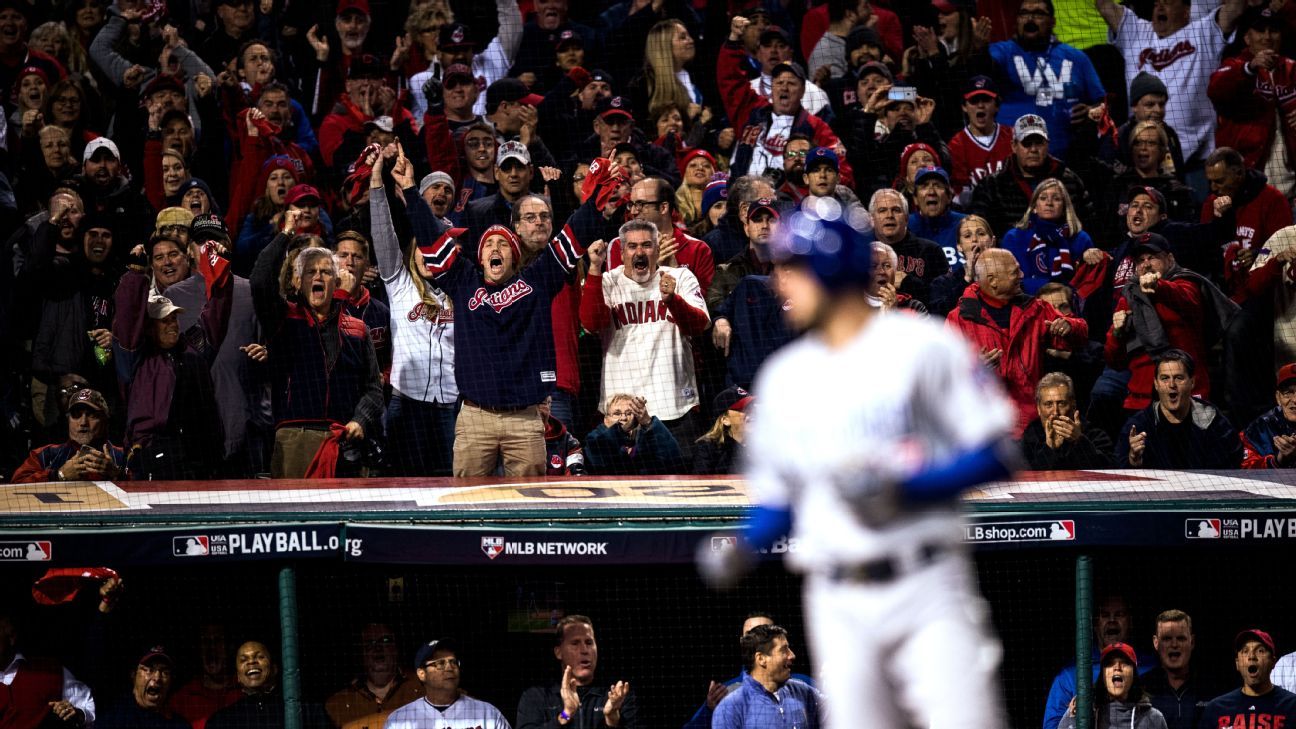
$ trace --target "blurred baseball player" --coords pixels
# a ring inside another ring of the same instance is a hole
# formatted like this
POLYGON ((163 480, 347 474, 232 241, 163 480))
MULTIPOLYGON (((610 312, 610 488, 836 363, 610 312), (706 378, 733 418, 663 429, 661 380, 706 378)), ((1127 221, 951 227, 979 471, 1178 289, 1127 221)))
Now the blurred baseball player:
POLYGON ((956 498, 967 487, 1008 475, 1015 456, 1007 438, 1015 412, 990 374, 962 338, 918 317, 884 314, 866 293, 873 251, 866 218, 842 220, 831 205, 793 214, 770 249, 778 266, 775 274, 791 323, 807 334, 766 360, 753 389, 761 399, 748 453, 747 478, 756 505, 745 531, 745 548, 702 552, 704 576, 732 579, 755 548, 766 547, 791 529, 797 546, 789 551, 790 565, 807 574, 804 596, 817 679, 828 700, 828 727, 1001 729, 1005 726, 996 674, 1002 648, 989 631, 965 546, 956 498))

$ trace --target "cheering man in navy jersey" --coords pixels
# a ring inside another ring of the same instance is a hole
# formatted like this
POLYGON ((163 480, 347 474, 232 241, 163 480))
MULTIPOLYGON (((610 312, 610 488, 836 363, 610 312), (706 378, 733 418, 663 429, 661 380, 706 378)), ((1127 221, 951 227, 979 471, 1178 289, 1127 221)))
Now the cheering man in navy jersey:
POLYGON ((489 476, 501 460, 505 476, 540 476, 546 469, 544 426, 536 408, 555 390, 557 379, 550 306, 590 243, 616 233, 612 219, 618 215, 628 191, 623 171, 602 157, 591 163, 585 186, 593 193, 553 237, 547 249, 522 269, 520 240, 510 227, 494 225, 460 251, 441 223, 433 217, 413 186, 412 167, 402 152, 392 174, 405 191, 406 208, 427 272, 453 301, 456 381, 464 401, 456 423, 453 456, 453 476, 489 476))
POLYGON ((1235 665, 1243 681, 1243 687, 1213 699, 1206 707, 1198 724, 1199 729, 1291 729, 1296 726, 1296 694, 1272 684, 1270 676, 1276 661, 1276 651, 1273 639, 1267 632, 1255 629, 1241 631, 1235 639, 1235 665))

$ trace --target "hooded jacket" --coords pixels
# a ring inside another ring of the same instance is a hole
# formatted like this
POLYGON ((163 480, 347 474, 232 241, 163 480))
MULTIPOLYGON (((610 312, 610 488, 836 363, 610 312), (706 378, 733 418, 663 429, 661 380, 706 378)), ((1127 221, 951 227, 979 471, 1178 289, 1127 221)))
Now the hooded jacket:
MULTIPOLYGON (((1166 721, 1161 712, 1152 706, 1148 697, 1145 693, 1137 702, 1123 701, 1111 701, 1104 705, 1095 705, 1094 710, 1095 714, 1094 729, 1167 729, 1166 721)), ((1074 729, 1076 725, 1076 716, 1070 715, 1063 718, 1058 729, 1074 729)))
POLYGON ((1274 444, 1275 436, 1296 436, 1296 425, 1284 417, 1281 405, 1274 408, 1258 417, 1247 426, 1240 436, 1244 451, 1241 467, 1245 469, 1272 469, 1293 467, 1293 463, 1283 464, 1278 461, 1278 452, 1274 444))

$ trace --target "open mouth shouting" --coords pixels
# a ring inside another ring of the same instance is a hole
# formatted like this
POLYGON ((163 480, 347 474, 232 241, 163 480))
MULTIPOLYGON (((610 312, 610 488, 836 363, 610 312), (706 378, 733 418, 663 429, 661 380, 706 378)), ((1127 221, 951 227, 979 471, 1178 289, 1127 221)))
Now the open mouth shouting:
POLYGON ((646 280, 650 273, 650 262, 647 254, 636 254, 632 260, 632 268, 636 279, 646 280))

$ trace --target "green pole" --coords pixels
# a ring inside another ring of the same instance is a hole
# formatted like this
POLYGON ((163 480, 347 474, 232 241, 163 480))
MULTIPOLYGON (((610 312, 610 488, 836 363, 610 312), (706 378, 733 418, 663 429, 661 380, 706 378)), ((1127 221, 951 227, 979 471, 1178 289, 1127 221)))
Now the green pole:
POLYGON ((1089 618, 1092 614, 1093 588, 1090 557, 1081 554, 1076 561, 1075 623, 1076 635, 1076 729, 1091 729, 1093 716, 1092 709, 1092 629, 1089 618))
POLYGON ((282 686, 284 701, 284 729, 301 729, 301 681, 298 649, 297 596, 296 575, 292 566, 284 566, 279 572, 279 601, 282 642, 282 686))

